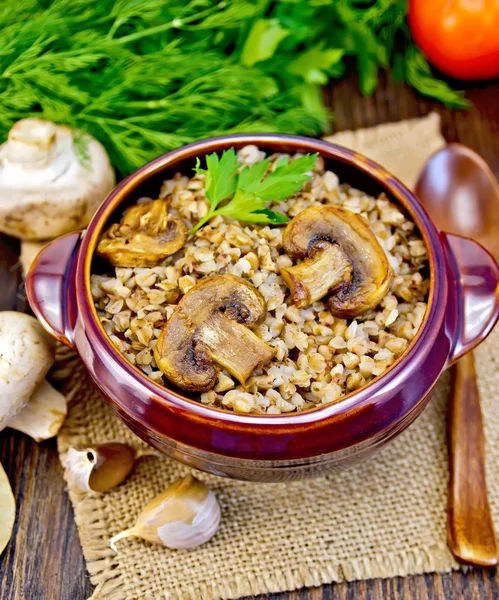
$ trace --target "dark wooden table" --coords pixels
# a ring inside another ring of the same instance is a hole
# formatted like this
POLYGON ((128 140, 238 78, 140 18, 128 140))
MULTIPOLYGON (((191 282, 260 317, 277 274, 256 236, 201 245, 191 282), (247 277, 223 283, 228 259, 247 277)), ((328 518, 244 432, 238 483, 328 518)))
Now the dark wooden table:
MULTIPOLYGON (((17 502, 17 517, 13 537, 0 560, 0 600, 84 600, 91 594, 92 588, 86 571, 69 500, 66 493, 54 441, 37 445, 25 436, 8 430, 0 434, 0 459, 11 482, 17 502)), ((451 112, 440 105, 417 96, 408 87, 383 80, 373 98, 363 98, 357 91, 354 75, 328 91, 328 102, 335 113, 334 130, 340 130, 370 126, 380 123, 422 116, 435 109, 442 117, 443 133, 448 141, 458 141, 468 145, 484 157, 495 173, 499 177, 499 82, 469 88, 467 94, 474 104, 470 112, 451 112)), ((499 598, 499 581, 494 571, 471 570, 466 573, 459 572, 328 585, 318 588, 268 596, 273 600, 405 599, 466 599, 499 598)), ((0 310, 24 310, 26 305, 20 279, 20 270, 16 267, 18 244, 3 237, 0 241, 0 310)))

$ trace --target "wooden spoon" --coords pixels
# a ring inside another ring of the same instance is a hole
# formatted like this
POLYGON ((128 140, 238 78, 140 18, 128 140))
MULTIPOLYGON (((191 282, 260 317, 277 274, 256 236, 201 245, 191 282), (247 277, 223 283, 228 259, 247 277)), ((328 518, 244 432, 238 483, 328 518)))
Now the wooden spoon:
MULTIPOLYGON (((485 456, 483 424, 473 356, 469 351, 451 369, 451 387, 448 419, 449 423, 450 467, 448 533, 450 549, 457 560, 476 566, 493 567, 497 565, 498 553, 496 538, 487 495, 485 472, 485 456)), ((459 144, 451 144, 431 157, 423 168, 415 188, 416 195, 427 209, 435 223, 441 230, 473 238, 486 247, 497 259, 499 255, 499 184, 483 159, 471 150, 459 144)))

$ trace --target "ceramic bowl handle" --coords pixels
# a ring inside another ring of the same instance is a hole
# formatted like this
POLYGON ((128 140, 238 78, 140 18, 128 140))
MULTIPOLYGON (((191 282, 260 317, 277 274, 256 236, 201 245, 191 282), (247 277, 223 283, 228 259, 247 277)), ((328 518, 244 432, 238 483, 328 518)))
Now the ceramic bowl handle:
POLYGON ((26 291, 29 303, 33 311, 47 331, 67 346, 72 347, 73 343, 73 336, 77 315, 75 288, 75 275, 78 252, 82 236, 81 232, 67 234, 53 241, 43 248, 34 260, 26 277, 26 291))
POLYGON ((488 251, 475 241, 467 238, 447 233, 441 233, 442 241, 447 260, 451 296, 455 295, 457 302, 457 333, 455 337, 455 345, 450 360, 451 364, 477 345, 491 332, 499 317, 499 267, 497 262, 488 251))

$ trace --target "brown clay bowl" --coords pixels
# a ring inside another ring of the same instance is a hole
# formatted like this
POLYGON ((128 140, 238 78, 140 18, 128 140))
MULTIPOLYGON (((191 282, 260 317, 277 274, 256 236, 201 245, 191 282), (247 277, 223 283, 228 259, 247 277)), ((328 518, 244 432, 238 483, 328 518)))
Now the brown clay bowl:
POLYGON ((27 277, 26 288, 31 307, 47 330, 61 341, 77 350, 97 388, 125 423, 140 437, 166 454, 184 463, 213 474, 255 481, 276 481, 318 474, 357 462, 393 438, 413 422, 426 406, 439 376, 446 367, 485 338, 497 321, 499 314, 498 288, 499 270, 497 263, 480 245, 466 238, 438 232, 428 215, 412 193, 397 179, 376 163, 350 150, 318 140, 284 135, 233 135, 201 141, 167 153, 137 171, 119 184, 98 209, 86 232, 69 234, 54 241, 37 256, 27 277), (177 171, 189 172, 197 157, 231 147, 239 148, 247 144, 255 144, 269 151, 288 152, 318 152, 341 179, 375 196, 384 191, 389 198, 400 204, 416 223, 429 250, 430 288, 427 312, 420 330, 404 354, 381 376, 335 403, 298 414, 263 416, 243 415, 208 407, 155 383, 129 362, 113 346, 100 323, 91 296, 90 271, 98 238, 113 217, 139 197, 157 193, 161 181, 177 171))

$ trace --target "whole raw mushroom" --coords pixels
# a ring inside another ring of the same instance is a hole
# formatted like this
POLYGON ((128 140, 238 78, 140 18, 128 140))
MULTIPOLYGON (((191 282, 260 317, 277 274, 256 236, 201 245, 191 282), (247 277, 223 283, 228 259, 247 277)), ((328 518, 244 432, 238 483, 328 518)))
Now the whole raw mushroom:
POLYGON ((78 132, 66 126, 59 126, 51 122, 29 117, 17 122, 9 132, 8 140, 0 147, 0 231, 24 240, 45 240, 54 238, 70 231, 85 228, 99 205, 115 185, 115 174, 105 150, 99 142, 89 135, 78 132))
POLYGON ((58 431, 63 422, 67 412, 65 398, 44 379, 54 361, 55 342, 45 331, 35 318, 23 313, 4 311, 0 314, 0 431, 7 427, 15 428, 26 433, 38 441, 54 436, 58 431))

